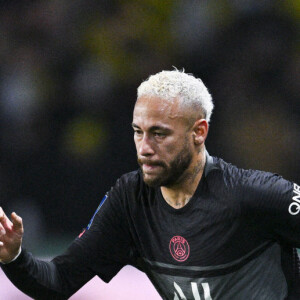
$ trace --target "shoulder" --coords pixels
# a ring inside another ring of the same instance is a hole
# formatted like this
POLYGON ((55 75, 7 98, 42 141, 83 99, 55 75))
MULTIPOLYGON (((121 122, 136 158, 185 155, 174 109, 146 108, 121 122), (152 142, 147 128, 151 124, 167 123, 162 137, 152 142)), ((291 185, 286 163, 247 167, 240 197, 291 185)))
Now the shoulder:
POLYGON ((143 198, 143 195, 148 195, 150 188, 144 182, 142 173, 139 169, 134 171, 130 172, 123 175, 117 180, 115 185, 110 189, 109 195, 115 195, 126 202, 134 203, 133 199, 138 199, 143 198))
POLYGON ((136 170, 124 174, 117 180, 115 186, 112 188, 117 188, 123 191, 127 191, 134 190, 143 186, 143 180, 142 175, 140 170, 136 170))
POLYGON ((135 170, 124 174, 118 179, 124 184, 135 184, 141 180, 142 179, 142 175, 139 169, 137 170, 135 170))
POLYGON ((277 174, 265 171, 250 169, 246 169, 240 168, 230 163, 226 162, 222 159, 213 156, 213 160, 214 168, 212 169, 218 170, 222 175, 228 186, 235 188, 257 189, 270 189, 274 188, 279 185, 286 184, 289 182, 283 179, 283 177, 277 174))
POLYGON ((102 199, 95 213, 90 222, 89 228, 95 217, 96 224, 102 224, 103 220, 107 223, 113 223, 113 219, 121 221, 120 220, 125 217, 126 208, 130 202, 135 202, 133 201, 128 201, 133 199, 134 192, 142 179, 139 170, 124 174, 116 180, 116 182, 105 195, 102 199))
POLYGON ((247 207, 258 207, 262 209, 266 206, 268 209, 271 203, 274 206, 277 202, 290 201, 293 191, 293 183, 285 179, 281 176, 275 173, 258 170, 240 168, 225 161, 219 158, 213 157, 215 168, 221 175, 223 181, 225 182, 228 194, 237 199, 239 203, 244 205, 247 207))

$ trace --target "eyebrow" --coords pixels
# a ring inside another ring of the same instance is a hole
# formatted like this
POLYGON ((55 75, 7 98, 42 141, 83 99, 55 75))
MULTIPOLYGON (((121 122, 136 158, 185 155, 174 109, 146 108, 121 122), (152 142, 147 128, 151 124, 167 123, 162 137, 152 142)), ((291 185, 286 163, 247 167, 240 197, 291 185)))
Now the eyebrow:
MULTIPOLYGON (((173 131, 169 128, 164 126, 159 126, 155 125, 157 126, 151 126, 149 129, 149 131, 153 131, 151 132, 158 130, 162 130, 167 132, 171 132, 173 131)), ((132 122, 132 127, 135 128, 141 129, 137 124, 133 123, 132 122)))
POLYGON ((134 123, 132 123, 132 127, 141 128, 139 126, 134 123))

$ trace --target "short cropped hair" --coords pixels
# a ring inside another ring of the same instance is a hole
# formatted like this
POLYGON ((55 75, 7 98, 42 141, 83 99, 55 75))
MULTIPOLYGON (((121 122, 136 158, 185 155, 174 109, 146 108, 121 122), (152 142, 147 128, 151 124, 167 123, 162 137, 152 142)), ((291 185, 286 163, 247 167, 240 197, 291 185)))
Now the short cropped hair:
POLYGON ((176 70, 162 71, 154 75, 152 75, 138 87, 137 94, 138 99, 143 96, 153 96, 168 100, 172 100, 179 97, 183 105, 186 105, 194 110, 201 110, 200 112, 208 123, 210 120, 214 105, 211 96, 201 79, 195 78, 192 74, 188 74, 183 71, 176 70))

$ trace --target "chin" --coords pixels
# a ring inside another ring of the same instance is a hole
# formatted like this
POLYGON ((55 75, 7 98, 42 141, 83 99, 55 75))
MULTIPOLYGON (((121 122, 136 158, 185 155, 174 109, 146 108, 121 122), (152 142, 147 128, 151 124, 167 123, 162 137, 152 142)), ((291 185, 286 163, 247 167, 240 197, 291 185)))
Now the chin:
POLYGON ((162 178, 161 178, 158 176, 150 175, 143 173, 143 179, 146 184, 151 187, 157 187, 161 186, 162 182, 163 182, 162 178))
POLYGON ((176 181, 173 179, 175 178, 170 178, 166 176, 156 176, 150 177, 149 175, 145 175, 143 172, 143 179, 146 184, 151 187, 159 187, 163 186, 165 187, 172 186, 176 181))

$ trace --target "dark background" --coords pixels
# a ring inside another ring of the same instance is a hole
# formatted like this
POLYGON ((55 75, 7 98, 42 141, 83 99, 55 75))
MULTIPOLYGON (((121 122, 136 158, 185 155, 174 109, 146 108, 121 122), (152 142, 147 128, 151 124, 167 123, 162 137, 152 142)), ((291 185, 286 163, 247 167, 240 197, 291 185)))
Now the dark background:
POLYGON ((16 1, 0 1, 0 205, 9 213, 14 210, 23 217, 25 225, 25 245, 32 250, 44 252, 75 237, 88 222, 102 197, 120 175, 137 168, 131 124, 137 86, 151 74, 176 67, 201 78, 212 93, 215 105, 207 145, 208 152, 244 168, 260 169, 281 174, 287 179, 300 183, 299 163, 300 159, 300 105, 299 96, 300 42, 299 38, 300 2, 296 0, 276 1, 233 0, 193 1, 156 0, 98 1, 94 0, 16 1))

